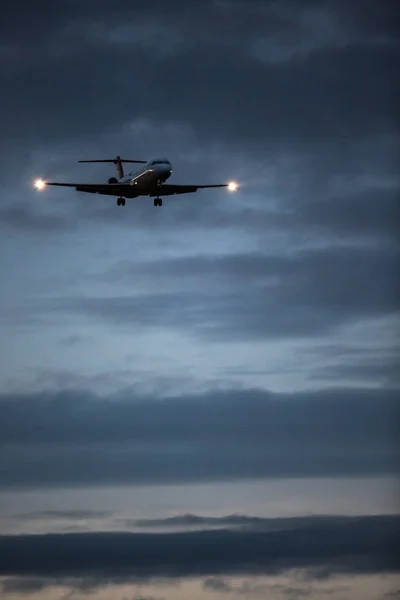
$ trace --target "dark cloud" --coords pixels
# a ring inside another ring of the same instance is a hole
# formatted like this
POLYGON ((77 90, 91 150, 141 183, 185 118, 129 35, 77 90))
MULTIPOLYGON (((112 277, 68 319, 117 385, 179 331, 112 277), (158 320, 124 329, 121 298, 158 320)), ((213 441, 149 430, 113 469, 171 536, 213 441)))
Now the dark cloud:
POLYGON ((90 336, 78 334, 74 335, 69 335, 62 339, 61 344, 64 346, 70 347, 74 347, 85 341, 89 339, 91 339, 90 336))
POLYGON ((7 577, 0 582, 0 589, 3 594, 14 594, 30 596, 41 592, 45 592, 48 588, 55 587, 64 587, 71 588, 71 593, 63 598, 73 598, 75 593, 90 594, 106 584, 100 583, 95 579, 88 577, 72 577, 26 576, 21 577, 17 576, 15 577, 7 577))
MULTIPOLYGON (((284 143, 322 142, 328 137, 345 140, 360 136, 391 133, 398 123, 396 113, 398 50, 386 47, 369 49, 357 47, 320 51, 297 64, 271 65, 236 52, 231 48, 204 47, 200 53, 198 48, 187 47, 182 54, 159 58, 140 46, 133 46, 130 51, 135 62, 134 79, 140 82, 141 95, 136 93, 130 74, 119 67, 127 52, 125 47, 110 53, 110 48, 84 49, 84 54, 58 58, 57 62, 27 68, 22 74, 30 101, 35 107, 36 120, 27 122, 25 117, 13 130, 14 136, 23 136, 26 127, 25 136, 45 142, 68 136, 75 130, 78 137, 94 135, 100 126, 106 133, 122 126, 139 115, 160 124, 166 120, 193 124, 200 139, 209 141, 221 139, 237 147, 254 145, 260 151, 262 147, 266 155, 278 145, 284 143), (53 82, 59 78, 60 68, 63 74, 59 85, 55 88, 53 82), (184 104, 182 81, 191 81, 184 89, 184 104), (368 67, 369 77, 365 79, 364 72, 368 67), (341 103, 336 102, 339 88, 341 103), (113 110, 118 97, 118 111, 113 110), (90 86, 86 77, 90 71, 90 86)), ((16 111, 14 96, 8 91, 3 100, 7 109, 16 111)), ((25 112, 26 97, 19 101, 21 113, 25 112)))
POLYGON ((399 365, 400 349, 395 322, 387 322, 387 335, 383 329, 378 327, 377 331, 381 338, 376 345, 369 343, 346 343, 318 344, 317 348, 304 349, 303 358, 310 363, 319 363, 308 376, 310 380, 319 381, 340 381, 367 382, 371 384, 390 387, 399 385, 399 365))
POLYGON ((239 584, 232 583, 226 579, 219 577, 209 577, 203 581, 203 589, 207 591, 230 594, 234 594, 237 596, 243 596, 248 599, 249 595, 254 595, 257 597, 269 597, 269 594, 279 592, 277 593, 283 594, 283 597, 288 600, 292 597, 295 592, 297 593, 296 598, 301 598, 308 595, 308 591, 303 589, 300 587, 292 587, 280 584, 259 583, 256 581, 247 580, 239 584))
POLYGON ((140 294, 99 297, 56 298, 42 307, 47 311, 79 315, 95 320, 104 320, 113 326, 134 327, 135 331, 162 327, 191 333, 207 340, 224 341, 308 337, 326 334, 343 325, 366 319, 399 314, 400 280, 398 273, 400 254, 397 248, 386 247, 356 248, 333 248, 305 251, 283 257, 251 253, 212 257, 193 257, 161 260, 157 262, 123 262, 106 276, 106 280, 141 290, 140 294), (154 287, 153 293, 146 284, 154 287))
POLYGON ((2 594, 9 594, 30 595, 45 591, 49 586, 49 579, 42 577, 9 577, 0 582, 2 594))
POLYGON ((76 509, 78 510, 55 510, 39 511, 27 513, 23 513, 15 516, 19 519, 26 520, 47 519, 54 520, 52 519, 73 520, 84 520, 101 518, 105 518, 114 514, 106 511, 88 510, 76 509))
POLYGON ((399 393, 397 389, 332 389, 290 394, 276 394, 254 390, 232 390, 155 400, 148 397, 141 399, 131 393, 105 400, 84 392, 45 393, 3 396, 0 403, 0 437, 3 449, 0 459, 0 480, 2 486, 48 486, 107 483, 149 483, 230 480, 245 478, 359 475, 398 473, 399 393))
MULTIPOLYGON (((321 33, 327 25, 308 13, 311 7, 324 14, 324 6, 315 9, 316 3, 288 4, 288 10, 279 10, 273 2, 240 5, 228 11, 211 2, 188 8, 178 1, 149 7, 128 3, 125 10, 116 11, 106 2, 71 3, 71 7, 57 10, 46 1, 41 9, 34 5, 21 11, 16 4, 3 19, 2 109, 15 117, 4 124, 3 139, 9 137, 31 146, 60 139, 86 139, 119 129, 138 116, 161 123, 166 120, 184 122, 193 126, 199 137, 207 141, 220 140, 229 145, 274 149, 278 143, 320 142, 329 137, 344 139, 391 131, 398 122, 396 111, 399 90, 397 74, 398 46, 391 43, 367 44, 354 28, 358 15, 355 9, 344 11, 331 5, 331 18, 338 30, 331 41, 321 33), (265 61, 252 57, 252 42, 269 41, 265 61), (39 14, 38 27, 31 27, 31 19, 39 14), (289 55, 289 59, 277 62, 276 57, 289 55)), ((374 13, 378 21, 385 12, 384 2, 374 13)))
POLYGON ((13 206, 11 205, 3 207, 0 211, 1 218, 3 225, 30 233, 39 235, 48 234, 53 234, 58 235, 63 232, 69 231, 76 227, 76 220, 66 215, 46 212, 46 213, 40 212, 34 207, 28 204, 13 206))
POLYGON ((191 514, 185 514, 163 519, 154 519, 126 520, 127 524, 140 528, 187 528, 197 527, 204 530, 209 528, 240 529, 263 531, 289 530, 295 527, 299 529, 312 523, 316 524, 321 523, 343 523, 346 518, 350 519, 353 517, 333 516, 311 516, 306 520, 302 517, 291 517, 267 518, 235 514, 219 517, 203 516, 191 514))
POLYGON ((25 535, 0 536, 0 572, 2 576, 55 577, 84 577, 97 578, 98 582, 115 579, 128 581, 161 577, 173 578, 182 577, 232 575, 264 575, 280 573, 292 569, 307 569, 323 567, 326 577, 337 573, 360 574, 397 572, 400 568, 400 547, 399 543, 400 521, 398 516, 367 517, 347 518, 332 525, 329 521, 315 524, 311 521, 305 527, 273 532, 228 531, 156 534, 130 534, 112 533, 25 535))
POLYGON ((321 367, 308 377, 312 380, 323 380, 332 381, 336 379, 351 381, 361 381, 384 385, 390 385, 394 386, 400 384, 399 369, 399 362, 400 352, 398 351, 390 357, 385 357, 383 353, 377 351, 375 358, 363 359, 356 359, 350 364, 344 359, 327 367, 321 367))
POLYGON ((377 3, 373 0, 362 0, 351 4, 343 0, 329 0, 328 5, 337 10, 342 24, 351 24, 355 31, 373 35, 377 39, 383 40, 386 39, 398 40, 399 36, 400 14, 397 0, 385 0, 381 3, 377 3))
MULTIPOLYGON (((394 28, 399 19, 397 0, 382 0, 378 5, 372 0, 356 0, 350 4, 343 0, 305 0, 302 4, 303 13, 296 13, 293 9, 298 6, 294 0, 282 4, 269 0, 204 0, 201 6, 189 5, 183 0, 172 0, 168 6, 161 0, 154 0, 151 8, 142 2, 127 0, 120 0, 121 11, 114 11, 106 0, 88 0, 83 4, 77 0, 71 0, 67 8, 62 5, 57 9, 50 0, 38 0, 35 5, 26 4, 23 0, 17 0, 2 13, 1 31, 5 39, 15 39, 18 32, 22 35, 18 41, 24 41, 22 31, 26 31, 29 40, 40 46, 44 36, 51 37, 54 30, 63 30, 67 24, 74 23, 89 25, 93 22, 97 24, 109 24, 110 28, 125 21, 132 25, 133 17, 147 19, 151 22, 157 19, 163 19, 167 24, 182 27, 202 15, 212 29, 225 23, 225 28, 235 25, 243 27, 235 33, 247 32, 254 26, 262 27, 260 33, 283 33, 291 28, 302 28, 302 16, 328 15, 335 21, 339 19, 350 28, 351 32, 380 33, 389 36, 391 32, 399 34, 394 28), (35 27, 30 26, 35 18, 35 27)), ((202 31, 203 35, 207 35, 207 31, 202 31)))
POLYGON ((315 198, 311 200, 306 200, 297 207, 293 206, 291 214, 277 215, 276 219, 280 218, 282 227, 288 227, 293 230, 303 228, 314 234, 346 237, 365 240, 369 238, 392 240, 397 240, 400 228, 400 207, 399 203, 400 191, 399 186, 392 189, 382 189, 371 187, 370 189, 346 195, 342 194, 332 198, 315 198))
POLYGON ((215 577, 211 577, 206 579, 203 584, 203 588, 206 590, 216 591, 219 592, 230 593, 234 590, 230 584, 223 579, 215 577))
MULTIPOLYGON (((263 148, 266 154, 276 145, 282 143, 293 144, 301 142, 322 142, 328 137, 350 139, 356 136, 390 133, 397 122, 395 103, 398 87, 388 87, 388 81, 395 81, 395 71, 398 60, 397 52, 387 48, 371 49, 350 46, 345 49, 322 50, 295 64, 275 65, 252 60, 245 56, 232 56, 232 51, 222 50, 216 54, 213 47, 199 56, 195 51, 174 58, 160 73, 162 87, 167 86, 169 80, 176 81, 183 74, 192 72, 191 85, 185 92, 185 113, 189 122, 194 122, 205 126, 200 137, 214 135, 220 139, 229 140, 237 146, 244 145, 248 146, 258 139, 259 149, 263 148), (363 72, 368 64, 371 79, 365 79, 363 72), (336 102, 339 88, 341 103, 336 102), (200 95, 204 100, 198 105, 197 100, 200 95), (210 114, 212 118, 212 133, 210 129, 210 114)), ((180 93, 175 87, 169 112, 172 118, 182 118, 182 112, 178 109, 180 93)))
POLYGON ((235 526, 246 526, 259 525, 262 520, 258 517, 251 517, 244 515, 239 515, 235 514, 222 517, 204 517, 192 514, 187 514, 161 519, 151 519, 131 520, 130 523, 136 527, 142 528, 167 527, 190 527, 194 526, 203 528, 209 526, 213 527, 217 526, 222 527, 235 526))

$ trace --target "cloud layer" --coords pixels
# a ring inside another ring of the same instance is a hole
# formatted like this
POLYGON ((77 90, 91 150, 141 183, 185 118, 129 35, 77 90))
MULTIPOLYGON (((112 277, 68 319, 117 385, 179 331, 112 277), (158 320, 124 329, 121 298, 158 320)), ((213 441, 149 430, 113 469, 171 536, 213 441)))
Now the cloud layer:
POLYGON ((342 325, 364 319, 398 314, 400 291, 400 280, 397 274, 400 254, 395 248, 334 248, 329 250, 302 251, 286 258, 253 253, 213 257, 196 257, 162 260, 137 264, 125 261, 110 274, 111 280, 125 284, 128 291, 140 281, 140 293, 116 296, 55 299, 49 309, 83 315, 87 318, 101 318, 112 324, 138 329, 163 327, 175 330, 189 331, 208 340, 228 341, 237 340, 263 340, 271 338, 292 338, 326 334, 342 325))
POLYGON ((294 522, 293 526, 277 531, 204 531, 192 533, 143 534, 103 533, 0 536, 0 576, 59 577, 95 577, 100 581, 132 581, 140 579, 227 575, 267 575, 300 568, 314 570, 322 577, 338 573, 382 573, 400 570, 400 547, 399 543, 400 521, 398 516, 385 517, 377 516, 329 520, 306 518, 294 522), (19 560, 23 552, 24 561, 19 560))
POLYGON ((163 399, 138 398, 131 392, 106 400, 84 392, 44 393, 4 397, 0 400, 0 437, 4 451, 0 460, 0 478, 2 486, 48 486, 107 483, 149 483, 230 480, 243 478, 391 474, 398 472, 398 449, 399 395, 397 390, 339 389, 294 394, 275 394, 254 390, 232 390, 163 399))

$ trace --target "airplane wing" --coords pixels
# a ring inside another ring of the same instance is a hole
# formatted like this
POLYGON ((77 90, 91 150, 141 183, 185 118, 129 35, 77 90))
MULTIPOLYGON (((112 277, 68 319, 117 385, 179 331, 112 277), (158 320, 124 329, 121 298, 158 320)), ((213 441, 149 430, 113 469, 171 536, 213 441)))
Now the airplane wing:
MULTIPOLYGON (((110 184, 87 184, 69 183, 45 182, 46 186, 50 185, 52 186, 71 187, 80 192, 114 196, 121 196, 127 198, 133 198, 139 196, 136 186, 129 184, 122 183, 110 184)), ((179 194, 193 193, 200 189, 229 187, 230 184, 202 185, 186 185, 162 184, 153 188, 150 193, 146 192, 142 195, 148 195, 152 197, 165 196, 179 194)))
POLYGON ((136 190, 131 184, 118 183, 114 184, 89 184, 67 183, 49 182, 45 182, 45 186, 53 185, 51 186, 71 187, 75 188, 77 191, 104 195, 130 197, 138 196, 136 190))
POLYGON ((165 196, 170 195, 191 193, 195 192, 199 189, 210 188, 215 188, 228 187, 229 184, 203 185, 186 185, 164 184, 160 184, 149 196, 165 196))

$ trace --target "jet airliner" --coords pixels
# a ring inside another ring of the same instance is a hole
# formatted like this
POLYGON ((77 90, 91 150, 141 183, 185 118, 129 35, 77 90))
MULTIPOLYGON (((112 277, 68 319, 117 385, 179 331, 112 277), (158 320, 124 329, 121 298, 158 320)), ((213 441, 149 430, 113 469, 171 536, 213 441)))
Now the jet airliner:
POLYGON ((81 163, 112 163, 116 165, 117 177, 111 177, 105 183, 95 184, 90 183, 86 184, 74 183, 46 182, 40 179, 36 180, 34 184, 36 188, 40 190, 47 186, 53 186, 72 187, 81 192, 113 196, 117 196, 117 206, 125 206, 125 198, 136 198, 140 196, 154 197, 154 206, 162 206, 162 196, 191 193, 195 192, 199 189, 227 187, 231 191, 237 190, 237 184, 233 182, 225 184, 207 185, 181 185, 165 183, 172 173, 172 167, 170 161, 164 158, 156 159, 150 161, 121 159, 118 155, 115 159, 85 160, 77 161, 81 163), (140 168, 125 175, 123 168, 123 163, 141 163, 146 166, 140 168))

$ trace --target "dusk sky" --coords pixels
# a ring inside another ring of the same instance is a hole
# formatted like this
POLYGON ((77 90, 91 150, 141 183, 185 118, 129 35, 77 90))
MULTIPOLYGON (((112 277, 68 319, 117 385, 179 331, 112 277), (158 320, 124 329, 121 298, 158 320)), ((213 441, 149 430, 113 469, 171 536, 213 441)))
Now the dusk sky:
POLYGON ((399 375, 400 329, 400 118, 400 8, 397 0, 122 0, 8 1, 0 11, 0 597, 9 600, 298 600, 385 600, 400 598, 400 379, 399 375), (103 183, 116 174, 114 164, 78 164, 77 160, 111 158, 118 154, 130 159, 168 158, 172 164, 171 184, 214 184, 238 181, 237 193, 221 189, 165 198, 161 209, 149 198, 128 199, 125 207, 117 207, 115 198, 79 193, 70 188, 33 188, 36 177, 60 182, 103 183))

